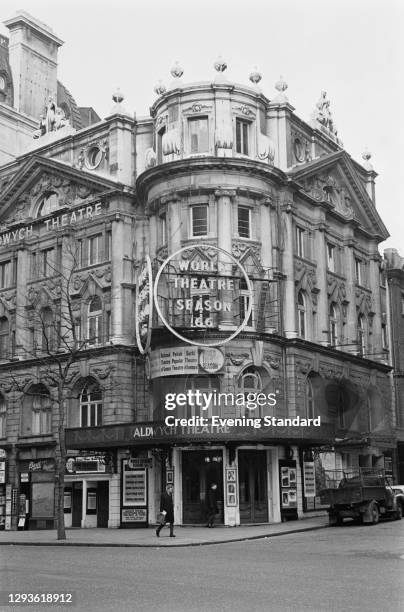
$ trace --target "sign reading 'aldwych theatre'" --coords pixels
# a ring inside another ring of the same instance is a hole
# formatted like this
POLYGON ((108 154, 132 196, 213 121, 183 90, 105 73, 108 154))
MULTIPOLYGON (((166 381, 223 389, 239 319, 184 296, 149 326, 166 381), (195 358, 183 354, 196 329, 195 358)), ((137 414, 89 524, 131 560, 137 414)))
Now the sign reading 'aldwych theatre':
POLYGON ((137 446, 154 447, 174 442, 178 443, 203 442, 215 440, 225 442, 257 442, 270 439, 287 442, 304 438, 305 442, 325 442, 335 433, 332 425, 324 422, 320 427, 312 425, 301 427, 293 424, 293 419, 285 420, 284 425, 279 423, 280 419, 268 417, 267 422, 263 419, 257 419, 256 426, 232 426, 229 419, 223 419, 223 423, 218 417, 216 424, 208 423, 204 424, 201 418, 195 417, 195 421, 202 424, 188 425, 167 426, 164 422, 150 422, 128 423, 90 428, 74 428, 66 430, 66 443, 69 449, 120 447, 137 446))
MULTIPOLYGON (((60 215, 54 215, 45 219, 41 219, 41 226, 47 231, 55 230, 87 220, 90 220, 102 214, 102 205, 99 201, 97 204, 81 207, 60 215)), ((0 234, 0 247, 12 245, 32 236, 33 234, 34 225, 30 224, 16 229, 7 231, 0 234)))

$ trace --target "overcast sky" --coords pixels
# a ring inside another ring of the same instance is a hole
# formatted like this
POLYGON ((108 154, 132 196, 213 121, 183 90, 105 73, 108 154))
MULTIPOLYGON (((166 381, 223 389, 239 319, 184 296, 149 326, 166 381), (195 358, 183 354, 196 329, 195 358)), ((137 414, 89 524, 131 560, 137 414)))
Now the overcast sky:
MULTIPOLYGON (((59 53, 59 78, 74 96, 79 106, 93 106, 101 117, 105 117, 112 106, 111 93, 119 86, 125 95, 125 106, 139 116, 146 115, 155 98, 154 85, 161 78, 167 85, 172 80, 169 71, 176 59, 184 66, 184 81, 210 80, 214 72, 212 63, 220 53, 228 63, 227 78, 247 85, 250 71, 256 64, 263 75, 262 90, 270 99, 275 94, 274 84, 282 73, 289 86, 287 94, 298 115, 305 120, 309 119, 322 90, 326 90, 331 101, 331 110, 341 138, 348 153, 359 162, 365 147, 372 153, 372 163, 377 173, 377 207, 391 235, 381 248, 394 247, 404 256, 403 115, 404 2, 398 0, 265 0, 82 0, 1 0, 0 17, 3 22, 21 8, 49 25, 65 43, 59 53)), ((0 33, 8 34, 8 30, 1 24, 0 33)))

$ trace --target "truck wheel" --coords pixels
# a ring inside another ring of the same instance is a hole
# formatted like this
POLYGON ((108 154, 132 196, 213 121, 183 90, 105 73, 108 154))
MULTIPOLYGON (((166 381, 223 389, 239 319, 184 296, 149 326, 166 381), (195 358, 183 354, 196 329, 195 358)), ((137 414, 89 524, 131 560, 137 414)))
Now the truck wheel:
POLYGON ((401 503, 398 503, 397 505, 397 509, 395 513, 395 520, 401 520, 403 516, 403 507, 401 503))
POLYGON ((378 506, 377 505, 375 502, 372 502, 369 511, 371 519, 371 523, 375 525, 376 524, 379 522, 380 515, 378 506))
POLYGON ((343 520, 338 513, 332 513, 334 514, 329 514, 329 525, 332 526, 338 526, 342 525, 343 521, 343 520))

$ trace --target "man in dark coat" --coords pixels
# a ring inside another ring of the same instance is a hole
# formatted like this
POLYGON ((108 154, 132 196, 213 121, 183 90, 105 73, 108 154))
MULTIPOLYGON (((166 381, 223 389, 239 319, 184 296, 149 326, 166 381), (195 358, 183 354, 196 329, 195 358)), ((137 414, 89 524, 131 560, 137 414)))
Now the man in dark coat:
POLYGON ((160 532, 164 525, 168 523, 170 528, 170 537, 176 537, 174 534, 174 515, 173 492, 173 485, 170 484, 166 486, 166 491, 161 495, 160 506, 160 511, 164 516, 164 521, 160 523, 156 530, 156 536, 159 538, 160 532))
POLYGON ((218 512, 217 497, 216 489, 217 491, 217 485, 214 483, 212 483, 208 491, 207 495, 206 502, 208 521, 206 527, 212 528, 214 525, 215 516, 218 512))

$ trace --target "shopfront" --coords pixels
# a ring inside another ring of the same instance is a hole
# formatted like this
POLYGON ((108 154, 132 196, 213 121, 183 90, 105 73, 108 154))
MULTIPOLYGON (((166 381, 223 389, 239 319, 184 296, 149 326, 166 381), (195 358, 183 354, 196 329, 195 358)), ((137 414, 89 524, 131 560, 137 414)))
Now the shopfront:
MULTIPOLYGON (((67 476, 71 489, 67 501, 70 510, 72 526, 94 526, 102 524, 102 501, 107 495, 107 484, 109 483, 110 510, 109 523, 111 527, 111 509, 113 505, 115 520, 114 526, 125 528, 146 527, 155 523, 161 495, 167 484, 174 484, 175 521, 179 524, 203 524, 206 520, 206 496, 211 484, 217 484, 218 515, 215 522, 230 526, 281 521, 281 503, 284 513, 296 518, 302 511, 301 497, 303 484, 298 451, 299 441, 297 427, 265 428, 217 426, 168 426, 163 422, 150 421, 131 424, 108 425, 93 429, 78 428, 66 430, 66 441, 70 449, 86 445, 88 453, 92 447, 110 449, 116 454, 116 473, 89 472, 67 476), (286 451, 289 440, 295 440, 293 447, 294 459, 288 459, 286 451), (275 437, 281 433, 282 439, 275 437)), ((314 491, 309 461, 304 467, 304 491, 309 495, 314 491)), ((313 427, 308 433, 313 437, 319 433, 313 427)))
POLYGON ((114 454, 110 453, 86 451, 77 455, 67 457, 66 466, 64 500, 65 526, 75 528, 108 527, 110 518, 110 489, 114 490, 111 482, 114 476, 114 454))
POLYGON ((18 521, 19 527, 25 529, 54 529, 55 501, 55 462, 53 457, 30 459, 20 459, 18 463, 19 473, 19 508, 18 512, 19 516, 18 521))

